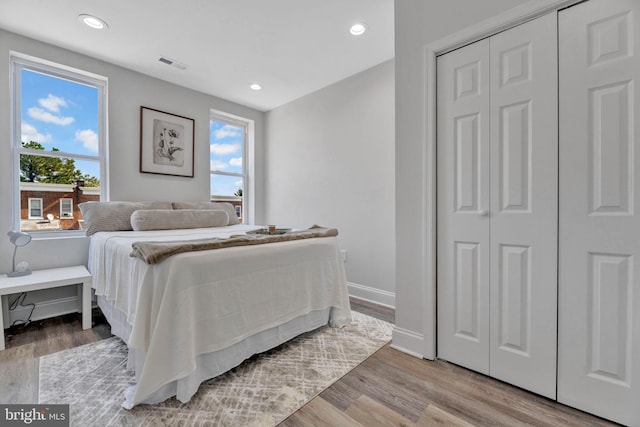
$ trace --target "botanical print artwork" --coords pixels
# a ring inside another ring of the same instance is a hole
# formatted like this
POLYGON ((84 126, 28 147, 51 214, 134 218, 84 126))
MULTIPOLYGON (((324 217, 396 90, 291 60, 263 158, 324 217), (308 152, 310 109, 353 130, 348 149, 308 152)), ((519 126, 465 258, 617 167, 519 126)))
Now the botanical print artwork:
POLYGON ((184 165, 184 126, 179 124, 168 122, 163 120, 153 119, 153 147, 154 145, 153 160, 153 164, 181 167, 184 165))
POLYGON ((140 172, 166 175, 190 177, 194 177, 194 120, 189 118, 141 106, 140 115, 140 172))

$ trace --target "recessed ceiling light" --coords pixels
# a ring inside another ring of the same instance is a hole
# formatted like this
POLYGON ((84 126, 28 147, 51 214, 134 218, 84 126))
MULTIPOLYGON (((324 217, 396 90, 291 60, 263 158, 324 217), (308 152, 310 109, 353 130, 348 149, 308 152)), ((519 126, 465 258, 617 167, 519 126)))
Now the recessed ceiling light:
POLYGON ((261 85, 257 83, 253 83, 249 85, 250 89, 255 90, 253 91, 258 91, 262 89, 262 85, 261 85))
POLYGON ((350 28, 350 33, 353 35, 358 36, 363 34, 367 31, 367 27, 365 23, 354 23, 350 28))
POLYGON ((91 28, 96 29, 103 29, 108 28, 108 24, 103 20, 99 18, 92 15, 86 14, 82 14, 78 16, 79 21, 91 28))

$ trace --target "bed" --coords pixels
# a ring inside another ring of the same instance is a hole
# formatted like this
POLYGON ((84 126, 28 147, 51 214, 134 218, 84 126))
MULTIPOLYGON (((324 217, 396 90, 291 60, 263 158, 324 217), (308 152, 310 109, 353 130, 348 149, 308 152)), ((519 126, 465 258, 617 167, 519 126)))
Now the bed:
POLYGON ((208 239, 225 239, 252 231, 259 227, 234 223, 222 226, 184 229, 91 231, 88 265, 99 306, 110 324, 112 332, 128 345, 128 367, 135 372, 136 383, 125 392, 123 407, 130 408, 143 403, 159 403, 173 396, 183 402, 189 401, 202 381, 220 375, 253 355, 275 347, 303 333, 325 325, 340 327, 350 322, 350 313, 345 274, 336 236, 178 253, 152 265, 132 255, 132 245, 137 242, 166 242, 208 239))

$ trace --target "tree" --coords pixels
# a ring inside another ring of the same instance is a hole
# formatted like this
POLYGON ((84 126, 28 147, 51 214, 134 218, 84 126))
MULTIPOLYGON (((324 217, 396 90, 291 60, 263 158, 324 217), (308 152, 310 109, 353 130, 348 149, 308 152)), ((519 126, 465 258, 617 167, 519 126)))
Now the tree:
MULTIPOLYGON (((20 182, 37 182, 46 183, 69 184, 79 180, 84 180, 86 187, 96 187, 100 185, 98 178, 85 174, 83 175, 81 171, 76 169, 74 160, 55 157, 28 155, 20 155, 20 182)), ((44 147, 38 142, 31 141, 27 143, 22 143, 22 147, 34 150, 44 150, 44 147)), ((59 151, 55 146, 51 151, 59 151)))
POLYGON ((242 188, 240 188, 233 194, 236 196, 241 197, 243 196, 243 192, 242 188))

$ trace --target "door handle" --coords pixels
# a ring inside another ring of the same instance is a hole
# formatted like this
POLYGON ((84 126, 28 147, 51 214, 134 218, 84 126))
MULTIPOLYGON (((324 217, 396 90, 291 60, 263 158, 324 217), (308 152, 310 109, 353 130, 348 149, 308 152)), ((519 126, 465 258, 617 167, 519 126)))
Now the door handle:
POLYGON ((480 216, 485 217, 489 216, 489 212, 486 210, 480 210, 478 213, 480 216))

